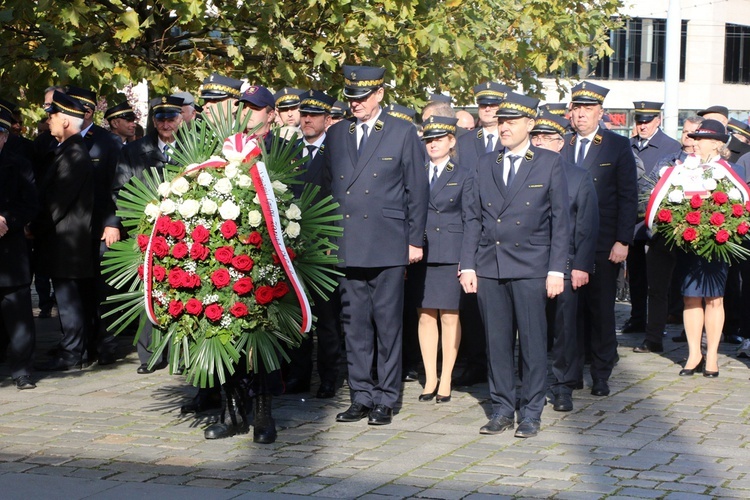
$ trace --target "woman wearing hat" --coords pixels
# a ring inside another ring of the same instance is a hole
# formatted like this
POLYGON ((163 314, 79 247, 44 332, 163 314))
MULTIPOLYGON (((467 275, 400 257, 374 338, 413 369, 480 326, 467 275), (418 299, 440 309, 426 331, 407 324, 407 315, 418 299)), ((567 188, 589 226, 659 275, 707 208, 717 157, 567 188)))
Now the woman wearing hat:
POLYGON ((455 152, 456 141, 455 136, 457 119, 432 115, 424 125, 423 139, 425 142, 429 161, 426 167, 430 188, 425 236, 425 258, 419 263, 412 265, 408 273, 408 285, 418 307, 419 319, 418 335, 426 376, 424 391, 419 397, 419 401, 426 402, 436 398, 437 403, 445 403, 451 400, 451 378, 461 338, 459 315, 462 293, 457 277, 459 257, 463 237, 466 208, 470 203, 473 178, 469 169, 459 167, 452 159, 455 152), (440 380, 437 375, 438 341, 442 332, 442 367, 440 380))

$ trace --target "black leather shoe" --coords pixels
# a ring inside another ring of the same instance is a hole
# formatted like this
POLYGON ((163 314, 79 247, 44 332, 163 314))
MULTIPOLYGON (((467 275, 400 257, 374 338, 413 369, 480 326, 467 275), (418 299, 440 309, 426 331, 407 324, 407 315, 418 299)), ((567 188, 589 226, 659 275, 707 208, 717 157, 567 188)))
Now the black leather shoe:
POLYGON ((584 388, 584 384, 583 380, 578 380, 574 385, 573 389, 576 390, 581 390, 584 388))
POLYGON ((620 332, 625 334, 632 333, 641 333, 645 332, 645 323, 640 323, 632 322, 629 318, 622 327, 620 332))
POLYGON ((72 363, 63 359, 59 357, 58 358, 54 358, 42 363, 35 365, 35 369, 39 371, 67 371, 72 369, 83 368, 85 364, 81 363, 72 363))
POLYGON ((137 372, 139 374, 150 374, 156 371, 154 370, 156 369, 150 369, 147 364, 142 364, 138 367, 137 372))
POLYGON ((719 371, 708 371, 704 369, 703 374, 704 377, 709 378, 718 378, 719 376, 719 371))
POLYGON ((418 381, 418 377, 419 377, 418 373, 416 369, 405 369, 403 375, 403 381, 408 382, 414 382, 418 381))
POLYGON ((528 438, 537 436, 539 432, 540 428, 540 420, 527 417, 522 419, 515 432, 515 437, 522 438, 528 438))
POLYGON ((437 387, 433 392, 429 393, 424 393, 419 395, 418 400, 421 402, 428 402, 433 400, 437 394, 437 387))
POLYGON ((317 392, 316 397, 319 399, 329 399, 335 397, 336 388, 334 383, 326 382, 322 382, 317 392))
POLYGON ((190 401, 192 402, 186 404, 181 407, 181 413, 185 414, 194 413, 199 413, 210 410, 221 409, 222 407, 222 400, 221 393, 217 391, 199 389, 198 394, 190 401))
POLYGON ((371 408, 359 403, 352 403, 348 409, 344 412, 340 413, 336 416, 336 422, 356 422, 362 419, 367 417, 371 412, 371 408))
POLYGON ((591 394, 595 396, 608 396, 610 393, 610 389, 606 380, 598 379, 594 379, 591 391, 591 394))
POLYGON ((446 396, 441 395, 437 394, 439 395, 436 395, 436 403, 446 403, 450 402, 452 397, 450 394, 446 396))
POLYGON ((117 358, 114 354, 110 353, 99 353, 98 358, 97 364, 100 366, 104 366, 109 365, 116 363, 117 358))
POLYGON ((572 395, 566 392, 562 392, 555 395, 553 407, 554 411, 564 412, 568 412, 573 410, 573 404, 572 395))
POLYGON ((642 344, 634 348, 632 352, 639 353, 661 353, 664 351, 662 343, 658 343, 647 340, 644 340, 642 344))
POLYGON ((684 368, 679 372, 679 376, 693 376, 696 372, 700 373, 704 370, 705 358, 702 358, 700 362, 693 368, 690 369, 684 368))
POLYGON ((379 404, 369 413, 368 422, 369 425, 386 425, 392 423, 392 409, 385 405, 379 404))
POLYGON ((480 383, 488 382, 486 368, 485 369, 472 365, 468 365, 461 374, 452 380, 452 385, 457 387, 460 386, 471 386, 480 383))
POLYGON ((18 390, 22 390, 33 389, 37 386, 33 383, 28 375, 20 375, 15 381, 16 386, 18 390))
POLYGON ((513 419, 499 414, 493 414, 489 422, 480 428, 480 434, 490 435, 499 434, 514 427, 513 419))

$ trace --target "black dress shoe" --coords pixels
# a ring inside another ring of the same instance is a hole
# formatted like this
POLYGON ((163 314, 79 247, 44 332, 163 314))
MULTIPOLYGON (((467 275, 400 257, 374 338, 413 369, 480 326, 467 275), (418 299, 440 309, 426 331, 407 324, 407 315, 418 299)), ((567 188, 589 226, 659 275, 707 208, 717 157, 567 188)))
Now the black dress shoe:
POLYGON ((334 383, 326 382, 322 382, 317 392, 316 397, 319 399, 329 399, 335 397, 336 387, 334 383))
POLYGON ((522 438, 528 438, 537 436, 539 432, 540 428, 540 419, 535 419, 528 417, 524 417, 521 421, 516 429, 515 433, 515 437, 522 438))
POLYGON ((368 422, 369 425, 386 425, 392 423, 392 409, 385 405, 379 404, 369 413, 368 422))
POLYGON ((221 393, 217 391, 199 389, 198 394, 190 401, 192 402, 186 404, 181 407, 181 413, 185 414, 194 413, 199 413, 210 410, 221 409, 222 407, 222 400, 221 393))
POLYGON ((414 382, 418 381, 418 377, 419 377, 418 373, 416 369, 405 369, 403 375, 403 381, 408 382, 414 382))
POLYGON ((356 422, 368 416, 371 412, 371 408, 359 403, 352 403, 348 409, 344 412, 340 413, 336 416, 336 422, 356 422))
POLYGON ((595 396, 608 396, 610 393, 610 389, 606 380, 598 379, 594 379, 591 391, 591 394, 595 396))
POLYGON ((634 348, 632 352, 639 353, 661 353, 664 351, 662 343, 658 343, 647 340, 644 340, 642 344, 634 348))
POLYGON ((84 367, 84 363, 78 363, 67 361, 65 359, 58 357, 59 358, 54 358, 42 363, 35 365, 35 369, 39 371, 67 371, 71 369, 75 369, 84 367))
POLYGON ((573 404, 572 395, 566 392, 562 392, 555 395, 553 407, 554 411, 564 412, 568 412, 573 410, 573 404))
POLYGON ((645 332, 645 323, 638 323, 634 322, 628 319, 621 329, 621 333, 627 334, 628 333, 641 333, 645 332))
POLYGON ((306 382, 300 379, 293 378, 288 380, 284 385, 284 394, 296 394, 305 393, 309 391, 310 385, 309 381, 306 382))
POLYGON ((704 370, 705 362, 705 358, 702 358, 701 360, 695 367, 690 369, 684 368, 679 372, 679 376, 693 376, 696 372, 700 373, 704 370))
POLYGON ((114 354, 110 353, 99 353, 97 363, 99 366, 103 366, 110 365, 116 363, 117 358, 114 354))
POLYGON ((499 414, 493 414, 489 422, 480 428, 480 434, 491 435, 498 434, 513 428, 514 424, 513 419, 499 414))
POLYGON ((584 388, 584 384, 583 380, 580 380, 576 382, 573 387, 574 390, 581 390, 584 388))
POLYGON ((424 393, 419 395, 418 400, 421 402, 428 402, 434 399, 437 394, 437 387, 433 392, 429 393, 424 393))
POLYGON ((137 372, 139 374, 150 374, 155 372, 157 368, 150 368, 149 369, 148 364, 142 364, 138 367, 137 372))
POLYGON ((708 371, 704 369, 703 374, 704 377, 709 378, 718 378, 719 376, 719 371, 708 371))
POLYGON ((436 403, 447 403, 451 401, 451 395, 443 396, 438 394, 437 396, 436 394, 436 403))
POLYGON ((474 365, 468 365, 461 374, 452 380, 452 386, 471 386, 475 384, 487 382, 488 379, 486 370, 474 365))
POLYGON ((15 381, 16 386, 18 390, 22 390, 33 389, 37 386, 33 383, 28 375, 20 375, 15 381))

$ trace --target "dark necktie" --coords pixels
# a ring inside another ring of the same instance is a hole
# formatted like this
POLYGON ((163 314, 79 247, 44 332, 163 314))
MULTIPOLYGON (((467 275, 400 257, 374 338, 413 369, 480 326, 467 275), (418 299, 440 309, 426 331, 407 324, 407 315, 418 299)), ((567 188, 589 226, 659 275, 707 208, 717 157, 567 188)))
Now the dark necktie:
POLYGON ((306 161, 305 162, 305 167, 307 167, 311 162, 313 158, 315 152, 317 148, 315 145, 307 145, 306 148, 308 152, 306 161))
POLYGON ((506 188, 510 188, 514 179, 516 171, 515 164, 520 159, 519 155, 508 155, 509 163, 509 167, 506 184, 506 188))
POLYGON ((167 163, 169 163, 171 162, 171 158, 169 153, 170 147, 170 146, 165 144, 162 151, 167 163))
POLYGON ((489 153, 493 152, 494 148, 493 139, 494 135, 492 134, 488 134, 487 137, 487 143, 485 149, 485 153, 489 153))
POLYGON ((432 176, 429 187, 431 191, 436 182, 436 180, 438 176, 437 165, 434 165, 432 176))
POLYGON ((362 135, 358 148, 358 157, 361 156, 365 148, 368 138, 368 136, 367 131, 368 127, 365 123, 362 126, 362 135))
POLYGON ((645 149, 647 147, 648 143, 648 139, 640 139, 639 142, 638 147, 639 151, 641 151, 645 149))
POLYGON ((582 166, 583 162, 585 158, 586 150, 586 146, 591 140, 584 138, 579 140, 579 145, 578 154, 576 164, 578 166, 582 166))

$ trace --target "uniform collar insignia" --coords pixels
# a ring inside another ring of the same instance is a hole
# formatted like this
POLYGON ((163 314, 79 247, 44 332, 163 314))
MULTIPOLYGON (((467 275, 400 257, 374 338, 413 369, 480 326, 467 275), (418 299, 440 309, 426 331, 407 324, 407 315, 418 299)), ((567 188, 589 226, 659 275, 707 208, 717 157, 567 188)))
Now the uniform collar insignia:
POLYGON ((477 139, 482 139, 483 137, 483 128, 480 127, 477 133, 477 139))
POLYGON ((526 161, 530 161, 532 160, 534 156, 534 152, 530 149, 526 151, 525 157, 526 161))
POLYGON ((350 125, 349 132, 351 134, 353 134, 355 132, 356 128, 356 125, 353 121, 350 125))
POLYGON ((576 145, 575 144, 576 136, 578 135, 574 134, 571 134, 570 143, 568 143, 572 146, 576 145))
POLYGON ((449 172, 452 172, 454 168, 454 164, 450 161, 446 164, 445 170, 449 172))
POLYGON ((503 162, 504 154, 504 149, 502 152, 501 150, 497 158, 496 162, 497 164, 501 164, 503 162))
POLYGON ((375 124, 374 129, 375 131, 379 131, 382 130, 384 123, 379 119, 378 119, 375 124))
POLYGON ((593 142, 596 146, 597 145, 601 144, 603 138, 600 134, 596 134, 593 142))

